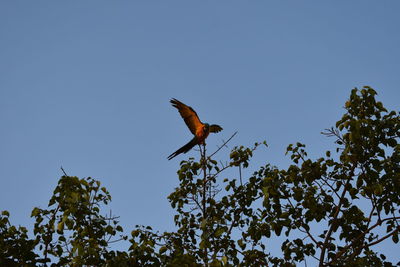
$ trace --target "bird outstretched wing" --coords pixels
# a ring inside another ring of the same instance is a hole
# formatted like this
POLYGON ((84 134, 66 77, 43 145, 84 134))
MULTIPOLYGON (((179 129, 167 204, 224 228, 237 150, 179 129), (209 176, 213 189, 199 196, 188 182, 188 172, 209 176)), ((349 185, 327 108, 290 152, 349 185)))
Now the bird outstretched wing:
POLYGON ((193 135, 195 135, 197 130, 201 129, 204 125, 200 120, 197 114, 191 107, 186 105, 178 100, 174 98, 173 97, 170 101, 170 103, 176 108, 177 108, 181 116, 190 130, 193 135))
POLYGON ((220 126, 215 124, 212 125, 210 125, 209 131, 213 133, 217 133, 221 131, 222 130, 224 129, 220 126))

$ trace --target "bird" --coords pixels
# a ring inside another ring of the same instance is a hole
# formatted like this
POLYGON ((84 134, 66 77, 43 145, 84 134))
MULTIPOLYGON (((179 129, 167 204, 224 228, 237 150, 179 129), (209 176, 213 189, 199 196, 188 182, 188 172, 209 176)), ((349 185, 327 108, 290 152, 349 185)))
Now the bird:
POLYGON ((188 106, 173 97, 170 101, 173 107, 177 108, 181 116, 189 129, 194 136, 189 142, 167 157, 169 161, 170 160, 178 155, 182 153, 186 153, 196 145, 205 144, 205 140, 208 136, 210 132, 213 133, 217 133, 224 129, 220 126, 215 124, 210 125, 207 123, 202 123, 199 118, 197 114, 192 107, 188 106))

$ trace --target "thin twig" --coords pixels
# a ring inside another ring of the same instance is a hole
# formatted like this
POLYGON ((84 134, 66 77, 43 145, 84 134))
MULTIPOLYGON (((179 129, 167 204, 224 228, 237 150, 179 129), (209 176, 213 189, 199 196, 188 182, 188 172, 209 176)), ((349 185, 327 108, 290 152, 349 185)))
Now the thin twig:
POLYGON ((239 132, 237 130, 232 136, 219 147, 218 148, 217 150, 207 157, 210 158, 216 154, 216 153, 224 147, 225 147, 228 142, 239 132))
MULTIPOLYGON (((305 232, 316 245, 318 247, 321 249, 322 249, 320 242, 317 241, 308 229, 303 226, 304 225, 306 225, 301 217, 300 218, 302 224, 302 228, 303 228, 305 232)), ((293 208, 291 209, 296 209, 296 208, 290 200, 290 198, 288 198, 288 201, 289 205, 293 208)), ((303 229, 299 228, 300 231, 303 229)))
POLYGON ((61 165, 61 169, 65 176, 68 176, 66 172, 65 171, 61 165))
POLYGON ((321 180, 328 186, 337 197, 338 198, 340 198, 339 194, 338 194, 331 184, 330 184, 325 180, 324 179, 321 175, 321 180))
POLYGON ((241 164, 240 162, 239 167, 239 176, 241 185, 243 185, 242 180, 241 164))

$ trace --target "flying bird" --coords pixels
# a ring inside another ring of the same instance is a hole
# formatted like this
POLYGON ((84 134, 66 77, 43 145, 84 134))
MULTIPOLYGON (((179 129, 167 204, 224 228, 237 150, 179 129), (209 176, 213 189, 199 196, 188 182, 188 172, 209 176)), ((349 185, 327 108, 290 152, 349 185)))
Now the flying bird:
POLYGON ((184 120, 187 126, 191 132, 194 136, 191 141, 186 144, 170 155, 168 156, 168 160, 170 160, 178 155, 182 153, 186 153, 192 148, 196 145, 204 144, 205 139, 206 139, 210 132, 215 133, 220 132, 223 128, 220 126, 215 124, 211 125, 207 123, 202 123, 199 118, 196 112, 189 106, 188 106, 174 98, 169 101, 173 107, 177 108, 181 116, 184 120))

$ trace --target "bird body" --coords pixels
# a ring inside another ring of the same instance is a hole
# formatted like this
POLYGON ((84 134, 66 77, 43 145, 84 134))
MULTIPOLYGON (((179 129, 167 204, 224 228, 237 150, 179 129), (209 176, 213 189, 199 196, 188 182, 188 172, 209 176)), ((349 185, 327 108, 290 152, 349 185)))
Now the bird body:
POLYGON ((194 136, 191 141, 186 144, 170 155, 168 156, 168 160, 170 160, 176 156, 182 153, 186 153, 192 148, 196 145, 204 144, 205 140, 208 136, 210 132, 217 133, 223 129, 218 125, 210 125, 206 123, 202 123, 199 118, 197 114, 191 107, 186 105, 178 100, 173 98, 169 102, 176 108, 177 108, 181 116, 184 120, 189 129, 194 136))

